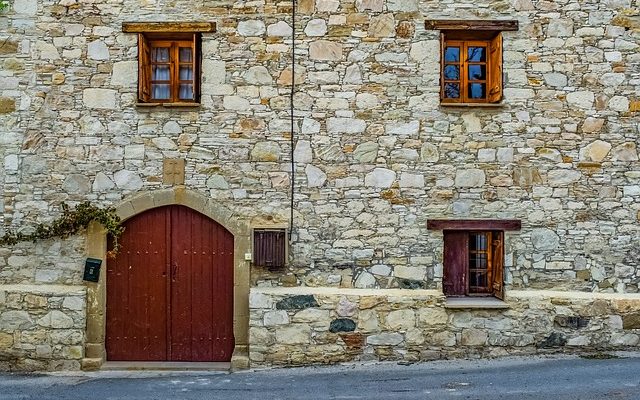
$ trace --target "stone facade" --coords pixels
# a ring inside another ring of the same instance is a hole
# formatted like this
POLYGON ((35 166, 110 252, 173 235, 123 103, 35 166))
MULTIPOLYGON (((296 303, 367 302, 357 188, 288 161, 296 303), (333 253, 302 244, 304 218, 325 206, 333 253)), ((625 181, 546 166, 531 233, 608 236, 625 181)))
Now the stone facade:
MULTIPOLYGON (((505 279, 507 293, 558 289, 567 293, 614 293, 636 298, 640 279, 640 173, 637 154, 640 102, 638 0, 562 1, 298 0, 296 21, 291 20, 291 1, 89 0, 17 0, 0 15, 0 178, 0 233, 32 230, 36 223, 50 221, 61 213, 61 202, 75 203, 87 200, 104 207, 125 204, 137 195, 171 189, 162 178, 163 159, 185 159, 185 188, 209 199, 231 223, 252 226, 292 226, 290 265, 283 271, 251 270, 250 283, 256 287, 328 287, 391 290, 402 287, 442 292, 442 233, 425 229, 430 218, 505 218, 522 220, 522 231, 506 234, 505 279), (504 100, 499 107, 442 107, 439 103, 439 32, 425 29, 424 19, 518 19, 520 30, 504 33, 504 100), (121 32, 124 21, 183 21, 216 21, 218 32, 202 34, 202 93, 200 106, 186 108, 144 107, 137 104, 137 35, 121 32), (290 118, 292 79, 295 83, 292 132, 290 118), (288 216, 293 184, 293 220, 288 216), (292 31, 295 35, 295 60, 292 56, 292 31)), ((38 369, 76 368, 76 354, 50 336, 57 330, 37 323, 47 312, 67 312, 58 302, 68 288, 82 287, 81 274, 88 244, 84 234, 71 238, 0 249, 0 293, 44 291, 47 302, 37 311, 20 302, 0 302, 0 321, 14 318, 16 311, 29 313, 30 329, 41 330, 51 351, 42 355, 10 324, 0 324, 0 366, 5 369, 15 353, 33 360, 15 368, 38 369)), ((252 331, 265 317, 260 307, 250 310, 252 331)), ((498 314, 510 322, 527 306, 518 301, 515 310, 498 314)), ((275 357, 256 349, 254 361, 264 365, 275 357)), ((247 317, 248 288, 235 310, 247 317)), ((324 327, 334 311, 317 313, 317 325, 324 327)), ((82 329, 82 317, 72 314, 74 329, 82 329)), ((406 332, 402 338, 394 352, 405 352, 406 332)), ((452 325, 450 333, 461 341, 464 333, 452 325)), ((411 300, 406 309, 418 313, 419 304, 411 300)), ((598 319, 599 331, 611 327, 598 319)), ((268 318, 286 319, 283 311, 268 318)), ((534 331, 536 344, 544 334, 534 331)), ((317 328, 310 322, 309 335, 317 328)))

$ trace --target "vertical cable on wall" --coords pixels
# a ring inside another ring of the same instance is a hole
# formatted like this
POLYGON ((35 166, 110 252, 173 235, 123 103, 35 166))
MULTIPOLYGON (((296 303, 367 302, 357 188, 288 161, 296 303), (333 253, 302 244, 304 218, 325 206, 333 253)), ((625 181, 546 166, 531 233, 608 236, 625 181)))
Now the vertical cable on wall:
POLYGON ((291 243, 293 227, 294 210, 295 176, 295 171, 294 148, 295 143, 294 138, 295 127, 294 112, 295 77, 295 57, 296 43, 295 34, 296 12, 296 0, 292 0, 292 9, 291 13, 292 23, 292 38, 291 61, 291 80, 290 103, 290 147, 291 169, 291 189, 290 210, 289 239, 291 243))

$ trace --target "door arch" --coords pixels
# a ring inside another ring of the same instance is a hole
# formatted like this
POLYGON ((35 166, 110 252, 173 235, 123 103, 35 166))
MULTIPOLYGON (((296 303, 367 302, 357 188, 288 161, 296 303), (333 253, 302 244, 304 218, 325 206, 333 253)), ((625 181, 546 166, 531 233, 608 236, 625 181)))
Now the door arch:
POLYGON ((119 241, 121 246, 115 258, 107 263, 106 346, 107 360, 120 361, 230 361, 234 348, 233 323, 234 237, 226 228, 201 213, 182 205, 169 205, 148 210, 129 219, 124 224, 125 230, 119 241))

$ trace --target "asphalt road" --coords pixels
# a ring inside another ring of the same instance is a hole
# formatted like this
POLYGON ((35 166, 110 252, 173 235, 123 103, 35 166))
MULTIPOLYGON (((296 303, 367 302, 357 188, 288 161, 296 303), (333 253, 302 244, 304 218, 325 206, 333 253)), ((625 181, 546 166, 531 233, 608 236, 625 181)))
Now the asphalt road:
POLYGON ((43 375, 0 374, 0 400, 31 399, 45 400, 84 399, 134 399, 138 400, 183 399, 265 400, 276 399, 488 399, 601 400, 640 399, 640 357, 636 354, 630 357, 612 359, 548 358, 527 358, 484 361, 443 361, 406 365, 390 363, 252 371, 233 373, 179 372, 120 372, 74 373, 43 375))

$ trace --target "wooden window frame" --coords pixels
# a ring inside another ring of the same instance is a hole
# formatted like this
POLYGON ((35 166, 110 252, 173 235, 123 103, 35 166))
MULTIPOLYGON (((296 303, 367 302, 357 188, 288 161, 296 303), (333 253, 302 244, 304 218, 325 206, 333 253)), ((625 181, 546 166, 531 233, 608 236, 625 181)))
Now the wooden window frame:
POLYGON ((288 262, 288 232, 286 228, 270 227, 261 228, 257 227, 253 229, 252 240, 252 266, 257 267, 266 268, 273 271, 282 269, 286 267, 288 262))
POLYGON ((153 32, 138 33, 138 101, 142 103, 163 104, 197 104, 200 100, 201 50, 200 34, 196 32, 192 33, 153 32), (169 81, 154 81, 152 71, 153 65, 160 65, 151 59, 152 49, 162 47, 169 48, 169 72, 170 77, 169 81), (154 82, 168 83, 170 87, 170 97, 166 99, 153 99, 152 86, 154 82), (181 64, 191 64, 194 79, 187 81, 180 81, 179 74, 181 64), (192 85, 193 93, 193 99, 179 99, 179 89, 181 83, 188 83, 192 85), (191 48, 192 59, 190 63, 181 63, 179 59, 179 48, 191 48))
POLYGON ((468 32, 454 31, 442 31, 441 36, 441 42, 440 97, 443 104, 459 103, 464 104, 493 104, 500 103, 503 97, 502 48, 502 32, 486 32, 482 34, 472 34, 468 32), (470 65, 485 65, 485 80, 469 80, 469 69, 470 65), (468 49, 472 47, 485 47, 485 61, 468 61, 468 49), (468 86, 471 83, 485 84, 485 98, 471 98, 468 86), (457 63, 445 61, 445 52, 448 47, 459 47, 460 57, 457 63), (457 65, 459 69, 458 80, 445 80, 445 68, 449 65, 457 65), (457 83, 460 89, 458 98, 446 97, 445 86, 449 83, 457 83))

